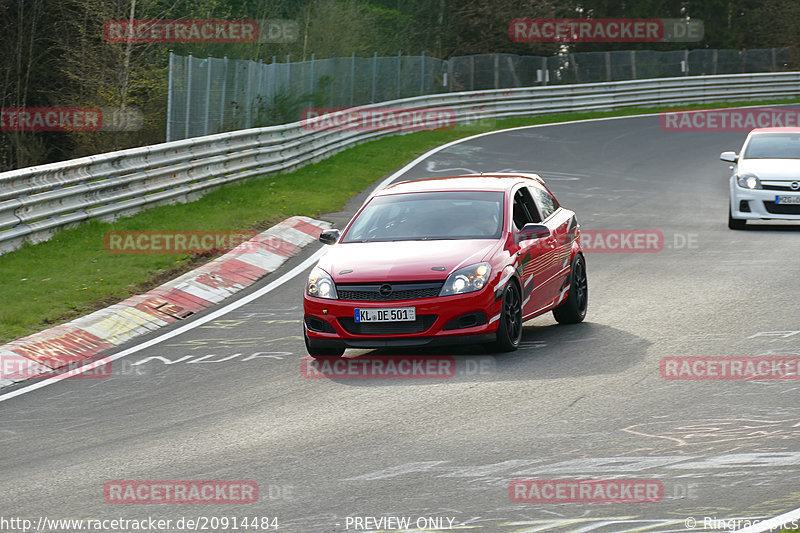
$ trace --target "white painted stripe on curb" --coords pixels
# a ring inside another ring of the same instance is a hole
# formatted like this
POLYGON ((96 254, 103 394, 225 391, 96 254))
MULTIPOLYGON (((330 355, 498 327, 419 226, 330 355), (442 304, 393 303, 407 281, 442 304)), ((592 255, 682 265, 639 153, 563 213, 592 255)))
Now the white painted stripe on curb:
POLYGON ((269 272, 272 272, 282 264, 287 258, 265 250, 261 250, 256 253, 241 254, 235 259, 269 272))
POLYGON ((314 237, 304 232, 293 227, 288 227, 281 230, 280 234, 274 236, 295 246, 303 246, 315 240, 314 237))

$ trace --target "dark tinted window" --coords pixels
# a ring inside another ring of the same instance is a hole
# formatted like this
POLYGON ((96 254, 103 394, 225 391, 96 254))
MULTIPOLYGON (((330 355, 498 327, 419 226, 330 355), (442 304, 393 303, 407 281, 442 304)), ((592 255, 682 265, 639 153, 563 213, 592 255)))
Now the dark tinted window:
POLYGON ((536 223, 542 221, 528 190, 526 187, 521 187, 515 194, 514 198, 513 215, 513 219, 516 229, 521 229, 526 223, 536 223))

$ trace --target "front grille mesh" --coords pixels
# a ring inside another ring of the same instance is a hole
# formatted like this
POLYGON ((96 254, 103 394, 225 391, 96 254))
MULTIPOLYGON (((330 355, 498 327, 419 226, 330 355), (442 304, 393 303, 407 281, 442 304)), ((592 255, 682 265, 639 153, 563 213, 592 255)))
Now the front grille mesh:
POLYGON ((340 300, 361 301, 396 301, 437 297, 444 282, 438 281, 436 282, 410 282, 367 284, 337 284, 336 288, 340 300), (381 287, 391 286, 391 291, 387 294, 381 294, 381 287))

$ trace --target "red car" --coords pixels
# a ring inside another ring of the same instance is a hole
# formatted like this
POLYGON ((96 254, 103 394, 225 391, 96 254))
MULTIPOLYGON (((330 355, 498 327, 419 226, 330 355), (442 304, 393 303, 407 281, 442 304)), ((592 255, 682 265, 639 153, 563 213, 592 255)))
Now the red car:
POLYGON ((341 356, 346 348, 415 347, 451 343, 487 343, 496 351, 514 351, 520 346, 523 322, 551 310, 559 323, 577 323, 584 319, 589 298, 585 262, 580 244, 580 229, 574 212, 560 206, 541 178, 534 174, 506 174, 498 173, 417 180, 394 184, 374 194, 360 209, 342 232, 334 228, 321 233, 320 242, 332 245, 309 274, 304 297, 304 335, 308 353, 313 356, 341 356))

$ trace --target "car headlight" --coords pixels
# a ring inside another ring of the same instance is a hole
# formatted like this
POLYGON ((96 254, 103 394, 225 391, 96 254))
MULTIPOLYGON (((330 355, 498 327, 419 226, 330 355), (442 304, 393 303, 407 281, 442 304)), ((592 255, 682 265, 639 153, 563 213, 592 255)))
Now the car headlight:
POLYGON ((450 274, 444 284, 440 292, 439 296, 444 296, 460 294, 472 292, 480 290, 488 283, 491 272, 491 267, 488 262, 481 262, 458 269, 450 274))
POLYGON ((338 299, 338 297, 334 283, 330 275, 325 271, 318 267, 314 267, 309 275, 306 286, 306 294, 310 296, 329 299, 338 299))
POLYGON ((741 175, 737 175, 737 182, 740 187, 750 189, 761 189, 762 187, 759 178, 755 175, 751 173, 746 173, 741 175))

